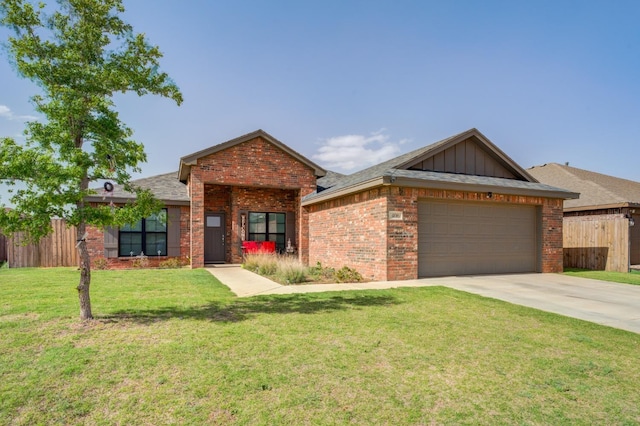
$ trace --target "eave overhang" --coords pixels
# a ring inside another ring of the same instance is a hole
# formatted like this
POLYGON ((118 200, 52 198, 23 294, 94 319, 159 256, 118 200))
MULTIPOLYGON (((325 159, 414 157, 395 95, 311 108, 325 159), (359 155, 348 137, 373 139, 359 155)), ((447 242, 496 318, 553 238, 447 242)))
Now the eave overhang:
POLYGON ((596 205, 585 206, 567 207, 562 210, 565 212, 576 212, 580 211, 601 210, 623 208, 640 208, 640 203, 623 202, 621 203, 616 203, 596 205))
POLYGON ((389 175, 385 175, 335 191, 331 191, 325 194, 321 193, 310 198, 302 201, 302 206, 306 206, 315 204, 381 186, 391 186, 411 188, 420 188, 442 190, 451 190, 469 192, 489 192, 496 194, 528 196, 561 199, 578 199, 580 194, 560 189, 546 189, 534 188, 512 187, 496 184, 483 184, 473 183, 440 181, 389 175))
MULTIPOLYGON (((103 204, 107 203, 122 204, 132 203, 136 201, 136 197, 121 197, 99 196, 95 195, 85 197, 85 202, 91 202, 103 204)), ((189 206, 191 201, 180 200, 157 199, 161 202, 166 206, 189 206)))
POLYGON ((500 185, 455 182, 437 181, 425 181, 421 179, 417 179, 404 177, 397 177, 393 183, 396 186, 416 188, 425 188, 441 190, 452 190, 470 192, 490 192, 494 194, 515 195, 562 199, 578 199, 580 194, 559 189, 555 190, 532 188, 512 187, 500 185))

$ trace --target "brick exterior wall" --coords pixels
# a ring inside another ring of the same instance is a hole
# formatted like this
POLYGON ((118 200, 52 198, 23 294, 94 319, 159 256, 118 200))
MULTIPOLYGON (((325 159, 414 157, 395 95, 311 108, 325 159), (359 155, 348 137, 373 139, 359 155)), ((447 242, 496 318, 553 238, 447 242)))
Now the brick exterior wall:
MULTIPOLYGON (((106 268, 111 269, 129 269, 134 267, 135 257, 128 257, 106 258, 104 246, 104 229, 93 226, 87 226, 87 239, 86 237, 87 247, 92 263, 95 267, 97 260, 97 263, 106 262, 106 268)), ((189 214, 190 210, 190 206, 179 206, 180 210, 180 255, 178 259, 187 266, 190 262, 189 258, 190 250, 190 231, 189 233, 190 221, 189 214)), ((149 256, 147 259, 149 267, 157 267, 162 262, 172 258, 168 256, 149 256)))
POLYGON ((542 237, 541 272, 546 273, 558 273, 563 271, 563 233, 562 229, 563 221, 563 200, 557 199, 553 199, 546 202, 542 205, 542 219, 541 228, 542 237))
POLYGON ((304 224, 304 218, 300 210, 300 198, 316 190, 316 181, 314 170, 263 138, 258 137, 204 157, 197 159, 197 165, 192 166, 189 182, 189 189, 191 197, 191 250, 192 268, 204 267, 204 217, 206 212, 225 212, 225 246, 227 262, 241 262, 241 240, 239 219, 240 211, 286 212, 290 209, 297 215, 296 235, 302 258, 303 248, 309 243, 305 241, 306 233, 300 231, 304 224))
POLYGON ((324 265, 339 268, 345 265, 356 269, 367 278, 373 280, 399 280, 414 279, 418 277, 418 199, 443 199, 476 201, 481 202, 522 204, 539 206, 541 213, 540 223, 541 231, 540 273, 562 272, 563 255, 562 242, 562 199, 495 194, 489 199, 485 192, 448 191, 423 188, 389 187, 378 188, 309 206, 309 264, 319 261, 324 265), (402 212, 403 220, 389 220, 389 211, 402 212))
POLYGON ((387 236, 386 225, 388 188, 380 188, 309 206, 309 264, 314 265, 319 261, 323 266, 332 267, 338 269, 344 266, 354 268, 369 280, 385 280, 387 276, 387 236))

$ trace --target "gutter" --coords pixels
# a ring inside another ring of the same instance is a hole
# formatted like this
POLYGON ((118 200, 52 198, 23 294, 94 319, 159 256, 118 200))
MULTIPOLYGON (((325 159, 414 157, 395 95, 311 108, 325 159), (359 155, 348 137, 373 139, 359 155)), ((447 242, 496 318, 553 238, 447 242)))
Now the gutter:
POLYGON ((339 190, 330 192, 326 194, 322 192, 318 195, 308 200, 301 203, 302 207, 333 199, 381 186, 391 186, 415 188, 445 190, 453 190, 469 192, 492 192, 496 194, 544 197, 546 198, 575 199, 579 199, 579 193, 560 190, 555 191, 549 190, 526 188, 508 187, 497 185, 476 184, 456 182, 426 181, 422 179, 415 179, 403 177, 387 175, 346 187, 339 190))
MULTIPOLYGON (((89 196, 84 198, 86 202, 89 202, 99 203, 103 204, 111 202, 119 204, 125 204, 136 201, 136 198, 115 197, 105 196, 106 197, 98 196, 89 196)), ((157 199, 166 205, 164 206, 189 206, 191 201, 157 199)))
POLYGON ((621 203, 605 204, 598 205, 594 205, 580 206, 564 208, 564 212, 573 212, 593 210, 615 209, 618 208, 640 208, 640 203, 634 203, 625 202, 621 203))
POLYGON ((538 196, 548 198, 575 199, 579 199, 579 193, 561 190, 549 190, 530 188, 524 188, 484 184, 477 184, 457 182, 431 181, 425 182, 425 180, 400 177, 396 177, 394 181, 395 186, 448 190, 456 190, 470 192, 492 192, 496 194, 532 196, 538 196))

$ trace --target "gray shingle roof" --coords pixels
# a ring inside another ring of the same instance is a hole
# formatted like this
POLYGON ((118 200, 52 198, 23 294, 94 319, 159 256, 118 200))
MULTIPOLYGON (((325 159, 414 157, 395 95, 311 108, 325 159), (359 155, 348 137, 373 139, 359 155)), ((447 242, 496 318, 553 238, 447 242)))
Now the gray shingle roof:
POLYGON ((509 188, 511 194, 517 189, 530 192, 543 193, 547 192, 549 196, 567 198, 578 197, 573 193, 553 186, 537 183, 534 178, 516 164, 489 141, 476 129, 471 129, 456 135, 452 136, 430 145, 417 149, 384 162, 343 177, 333 182, 332 186, 322 191, 312 193, 303 198, 303 202, 312 202, 317 198, 325 198, 333 193, 343 193, 350 188, 378 178, 400 177, 422 182, 422 186, 428 187, 430 183, 438 183, 442 187, 449 185, 474 185, 485 190, 489 188, 509 188), (521 173, 525 180, 507 179, 459 174, 411 170, 406 170, 401 168, 413 160, 438 151, 443 147, 458 140, 462 140, 472 136, 476 136, 482 139, 488 147, 499 153, 506 161, 511 162, 516 171, 521 173))
POLYGON ((558 187, 542 183, 492 177, 447 173, 412 170, 398 170, 396 169, 390 172, 390 176, 403 177, 435 183, 436 182, 474 185, 488 187, 533 191, 556 193, 563 196, 571 197, 573 192, 558 187))
MULTIPOLYGON (((145 189, 149 189, 157 199, 161 200, 167 204, 173 202, 179 204, 189 203, 189 198, 186 185, 182 183, 178 180, 178 174, 176 170, 175 172, 167 173, 131 181, 133 185, 145 189)), ((114 189, 111 194, 107 193, 101 188, 94 188, 98 194, 87 199, 90 201, 131 200, 135 199, 135 195, 128 192, 120 185, 114 185, 114 189)))
POLYGON ((325 189, 329 188, 333 186, 341 179, 346 176, 343 174, 327 170, 326 175, 316 180, 318 187, 325 189))
MULTIPOLYGON (((395 168, 411 160, 424 154, 430 150, 445 144, 452 139, 456 138, 459 135, 456 135, 431 145, 424 147, 415 150, 370 167, 354 173, 350 175, 343 175, 341 178, 333 180, 333 184, 321 192, 325 195, 331 191, 337 191, 357 184, 363 182, 383 176, 391 170, 395 170, 395 168)), ((312 199, 317 193, 312 193, 305 197, 304 200, 312 199)))
POLYGON ((580 198, 576 200, 567 200, 564 204, 564 209, 583 210, 600 206, 606 206, 632 204, 630 205, 640 204, 640 182, 628 180, 556 163, 551 163, 540 166, 531 167, 528 171, 538 180, 547 184, 561 186, 575 192, 580 192, 580 198))

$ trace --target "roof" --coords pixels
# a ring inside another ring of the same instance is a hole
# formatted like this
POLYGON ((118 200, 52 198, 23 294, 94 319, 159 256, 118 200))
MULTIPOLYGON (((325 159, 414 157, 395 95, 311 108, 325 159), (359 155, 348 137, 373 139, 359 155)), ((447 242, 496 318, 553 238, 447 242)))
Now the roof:
POLYGON ((380 185, 391 184, 406 186, 427 187, 437 189, 445 189, 473 191, 486 191, 524 195, 533 195, 556 198, 577 198, 578 194, 562 189, 539 183, 536 179, 498 148, 476 129, 474 128, 410 152, 336 180, 330 188, 307 195, 303 200, 303 205, 311 204, 380 185), (419 162, 469 138, 473 138, 488 150, 518 178, 509 179, 461 174, 405 169, 419 162))
MULTIPOLYGON (((186 185, 177 179, 178 174, 176 171, 141 179, 133 180, 131 185, 150 190, 155 197, 168 205, 189 205, 190 201, 186 185)), ((114 190, 110 193, 105 192, 102 188, 93 188, 98 195, 87 197, 87 201, 102 202, 106 201, 121 202, 131 201, 135 199, 136 195, 125 191, 122 185, 114 185, 114 190)))
POLYGON ((321 177, 317 179, 317 185, 320 189, 318 190, 323 190, 329 188, 333 186, 341 179, 346 176, 343 174, 331 171, 328 170, 325 176, 321 177))
POLYGON ((540 181, 548 184, 561 186, 575 192, 580 192, 580 199, 564 201, 564 211, 573 211, 625 207, 640 207, 640 182, 633 181, 556 163, 550 163, 530 168, 529 172, 540 181))
POLYGON ((326 175, 326 170, 316 164, 267 133, 261 129, 255 131, 231 140, 208 148, 180 158, 180 163, 178 177, 181 182, 186 182, 192 166, 197 164, 198 159, 229 148, 234 146, 251 140, 259 137, 274 145, 283 151, 287 153, 302 163, 313 169, 316 177, 321 177, 326 175))

